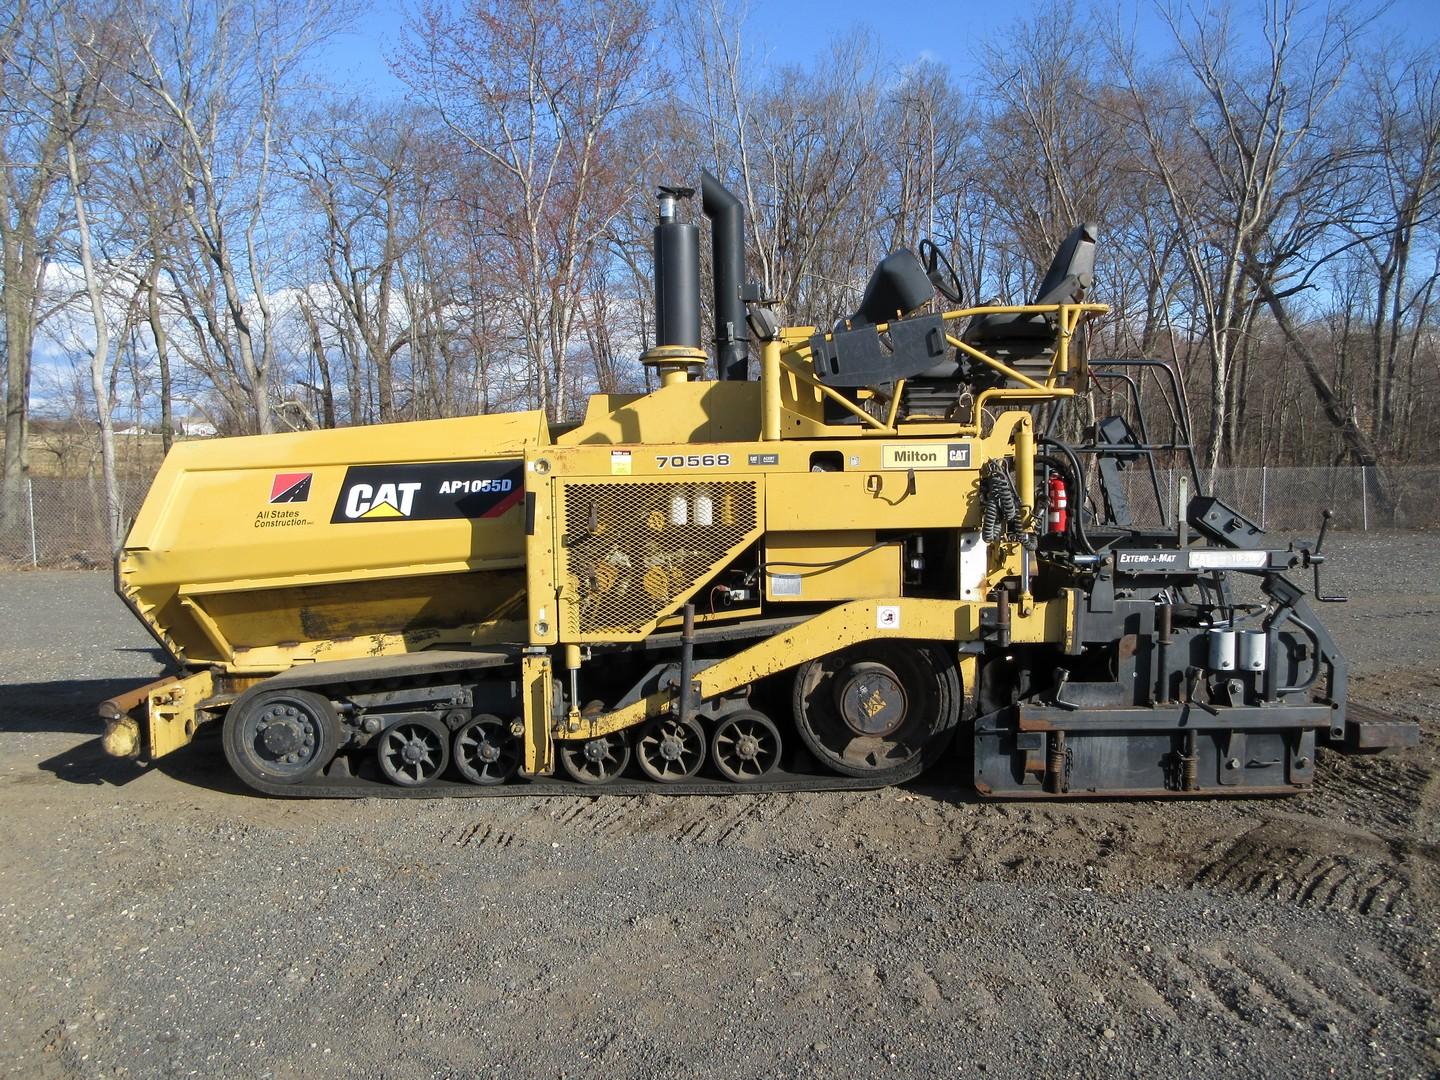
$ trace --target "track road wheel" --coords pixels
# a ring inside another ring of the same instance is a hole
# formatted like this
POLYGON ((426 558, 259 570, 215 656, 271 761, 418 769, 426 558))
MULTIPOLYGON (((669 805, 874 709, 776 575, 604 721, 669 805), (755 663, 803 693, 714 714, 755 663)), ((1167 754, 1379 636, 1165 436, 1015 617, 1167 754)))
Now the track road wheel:
POLYGON ((882 777, 919 765, 922 769, 933 763, 948 745, 960 717, 961 689, 958 670, 945 651, 936 646, 915 641, 866 642, 801 665, 796 674, 793 702, 796 729, 804 745, 827 767, 849 776, 882 777))
POLYGON ((557 743, 557 751, 562 767, 572 779, 586 785, 602 785, 610 782, 623 773, 629 764, 631 752, 626 732, 621 731, 583 741, 561 741, 557 743))
POLYGON ((303 690, 274 690, 262 692, 230 709, 223 724, 223 743, 226 756, 235 772, 245 780, 276 784, 300 784, 318 775, 339 750, 342 734, 339 718, 329 700, 320 694, 303 690))
POLYGON ((449 761, 449 734, 444 725, 438 720, 409 720, 398 723, 382 732, 376 741, 377 764, 386 778, 399 786, 416 787, 427 784, 443 773, 449 761))
POLYGON ((777 767, 781 759, 782 741, 777 726, 761 713, 751 710, 742 710, 724 717, 716 726, 710 745, 711 758, 720 774, 732 782, 743 783, 764 777, 777 767))
POLYGON ((519 741, 511 732, 510 724, 492 715, 478 715, 456 731, 453 743, 453 760, 461 776, 470 783, 484 786, 501 785, 517 771, 520 762, 521 750, 519 741))
POLYGON ((700 769, 706 757, 706 741, 703 729, 694 719, 683 721, 676 717, 659 717, 644 725, 636 741, 636 753, 642 772, 652 780, 662 783, 673 783, 692 778, 700 769))

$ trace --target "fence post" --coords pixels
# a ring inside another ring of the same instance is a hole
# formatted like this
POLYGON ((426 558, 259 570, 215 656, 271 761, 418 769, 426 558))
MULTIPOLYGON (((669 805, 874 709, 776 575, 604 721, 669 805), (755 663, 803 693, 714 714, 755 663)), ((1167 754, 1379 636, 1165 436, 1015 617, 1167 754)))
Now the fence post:
POLYGON ((1369 467, 1362 465, 1361 470, 1362 498, 1362 531, 1368 531, 1368 473, 1369 467))
POLYGON ((35 513, 33 491, 33 479, 27 476, 27 494, 29 527, 32 557, 32 568, 38 567, 38 554, 35 513))
POLYGON ((1267 501, 1268 487, 1268 466, 1262 466, 1262 483, 1260 513, 1260 526, 1263 532, 1266 527, 1267 501))

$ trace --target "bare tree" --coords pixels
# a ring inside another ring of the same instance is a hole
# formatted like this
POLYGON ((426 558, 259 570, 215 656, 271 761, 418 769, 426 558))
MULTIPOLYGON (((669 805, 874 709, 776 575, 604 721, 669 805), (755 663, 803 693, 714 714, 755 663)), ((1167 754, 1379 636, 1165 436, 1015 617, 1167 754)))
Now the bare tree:
POLYGON ((1062 239, 1076 223, 1107 217, 1114 156, 1106 124, 1094 100, 1099 90, 1089 74, 1098 67, 1091 37, 1073 32, 1074 4, 1065 0, 1059 8, 1020 25, 985 48, 989 67, 999 75, 989 92, 993 108, 985 126, 983 176, 1012 235, 1019 239, 1029 264, 1044 269, 1062 239))
POLYGON ((111 200, 117 211, 117 242, 129 248, 132 256, 117 269, 130 278, 134 289, 133 303, 144 309, 137 319, 146 329, 156 371, 160 434, 165 452, 171 449, 176 426, 174 413, 175 383, 171 342, 172 330, 178 318, 172 298, 176 288, 170 269, 174 264, 174 248, 185 243, 181 187, 167 171, 154 133, 136 116, 130 98, 134 86, 118 82, 110 91, 126 99, 113 107, 120 116, 110 143, 111 200))
POLYGON ((963 180, 968 133, 964 120, 967 105, 943 69, 928 60, 902 72, 899 82, 885 94, 881 128, 887 133, 877 148, 889 181, 885 197, 890 226, 885 248, 916 247, 921 239, 940 237, 943 206, 963 180))
POLYGON ((554 418, 567 411, 565 372, 589 263, 609 224, 626 201, 632 179, 610 145, 617 120, 644 100, 651 84, 649 8, 638 0, 472 0, 457 17, 435 5, 427 6, 411 26, 410 56, 401 69, 402 76, 438 110, 459 142, 472 152, 476 178, 472 192, 502 229, 509 247, 523 346, 530 368, 534 401, 554 418))
POLYGON ((56 199, 65 175, 62 151, 68 125, 64 97, 53 83, 51 34, 58 5, 18 0, 0 25, 0 124, 0 256, 4 260, 0 289, 4 316, 0 336, 4 348, 6 389, 4 466, 0 489, 0 528, 14 528, 23 518, 24 482, 28 467, 29 415, 33 347, 41 317, 43 277, 61 225, 56 199))
POLYGON ((340 335, 341 342, 357 341, 366 355, 356 363, 374 370, 379 422, 397 420, 393 364, 398 353, 410 345, 411 338, 398 292, 402 261, 411 253, 420 232, 433 226, 409 212, 425 198, 422 189, 433 181, 415 168, 420 127, 412 110, 373 111, 354 99, 336 104, 312 121, 313 132, 300 148, 297 165, 308 199, 324 222, 316 246, 331 298, 353 333, 340 335))
POLYGON ((270 247, 277 237, 266 226, 282 133, 282 109, 307 51, 338 29, 342 17, 332 0, 156 0, 138 10, 132 24, 138 59, 131 72, 157 126, 158 146, 181 183, 183 220, 204 268, 202 281, 186 278, 185 287, 208 302, 200 317, 221 363, 212 367, 213 374, 236 382, 249 399, 247 425, 262 432, 273 430, 271 383, 275 359, 274 314, 270 305, 270 247), (169 33, 156 34, 155 26, 167 26, 169 33))
POLYGON ((101 100, 108 95, 107 81, 117 69, 116 41, 103 12, 90 19, 68 6, 54 14, 50 36, 52 76, 50 80, 66 121, 63 130, 63 149, 75 227, 76 244, 94 336, 90 351, 90 379, 99 428, 106 534, 113 552, 123 543, 123 522, 116 465, 115 432, 112 418, 113 378, 110 371, 110 333, 104 285, 97 270, 87 195, 88 152, 94 145, 93 133, 105 123, 101 100))
MULTIPOLYGON (((1189 83, 1178 86, 1163 70, 1142 71, 1132 45, 1116 32, 1110 36, 1110 51, 1122 78, 1126 125, 1135 140, 1137 155, 1146 158, 1178 227, 1191 296, 1203 317, 1200 328, 1210 365, 1210 427, 1205 454, 1208 468, 1218 465, 1229 433, 1232 450, 1236 443, 1235 365, 1258 302, 1253 261, 1262 251, 1278 252, 1271 244, 1276 218, 1303 187, 1298 181, 1313 167, 1324 121, 1346 81, 1354 48, 1354 29, 1339 8, 1325 12, 1322 22, 1288 1, 1267 9, 1263 30, 1264 57, 1250 65, 1227 13, 1184 16, 1168 8, 1162 11, 1176 43, 1180 68, 1189 83)), ((1272 278, 1287 267, 1277 262, 1263 271, 1272 278)), ((1317 394, 1324 394, 1323 384, 1312 379, 1317 394)))
POLYGON ((1389 448, 1400 431, 1407 429, 1415 375, 1415 359, 1437 295, 1433 263, 1429 273, 1416 265, 1416 255, 1428 246, 1433 252, 1440 234, 1435 225, 1440 214, 1440 55, 1432 47, 1394 61, 1382 56, 1366 65, 1367 137, 1373 141, 1373 182, 1369 225, 1348 230, 1363 240, 1375 286, 1370 333, 1373 361, 1371 377, 1371 434, 1379 446, 1389 448))

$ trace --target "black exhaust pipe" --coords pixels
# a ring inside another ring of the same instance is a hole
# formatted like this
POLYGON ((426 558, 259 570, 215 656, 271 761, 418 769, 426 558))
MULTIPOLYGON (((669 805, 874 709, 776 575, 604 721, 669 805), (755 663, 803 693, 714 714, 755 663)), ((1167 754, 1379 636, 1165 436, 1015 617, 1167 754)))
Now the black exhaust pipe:
POLYGON ((714 280, 714 309, 717 376, 722 380, 745 381, 749 376, 749 335, 741 293, 745 270, 744 210, 741 203, 713 174, 706 170, 702 174, 702 211, 711 221, 714 280))
POLYGON ((655 346, 681 346, 698 350, 701 344, 698 230, 695 225, 677 221, 677 201, 693 196, 693 189, 663 187, 659 188, 659 221, 654 230, 655 346))

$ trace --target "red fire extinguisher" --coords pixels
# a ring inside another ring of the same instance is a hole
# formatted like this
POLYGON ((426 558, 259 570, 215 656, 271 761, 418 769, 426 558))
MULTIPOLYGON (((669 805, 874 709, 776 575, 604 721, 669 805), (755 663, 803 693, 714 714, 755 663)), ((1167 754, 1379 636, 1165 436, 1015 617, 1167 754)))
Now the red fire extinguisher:
POLYGON ((1060 534, 1066 531, 1068 519, 1068 494, 1063 477, 1058 472, 1050 472, 1047 488, 1048 502, 1047 522, 1049 534, 1060 534))

